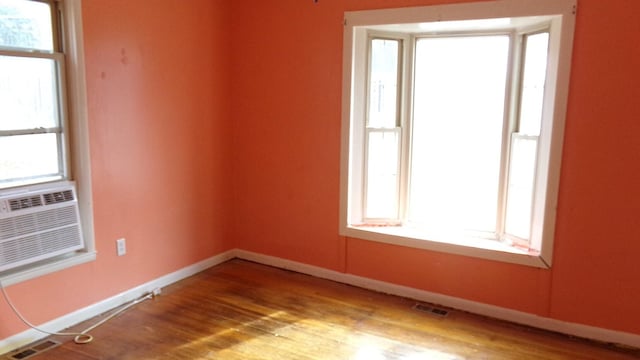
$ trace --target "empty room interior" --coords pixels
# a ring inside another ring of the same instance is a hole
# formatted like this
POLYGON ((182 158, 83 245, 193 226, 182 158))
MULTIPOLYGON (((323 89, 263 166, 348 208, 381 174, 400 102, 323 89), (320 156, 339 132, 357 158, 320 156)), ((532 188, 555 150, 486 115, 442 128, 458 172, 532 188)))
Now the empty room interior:
POLYGON ((0 301, 0 359, 48 337, 24 323, 16 313, 47 332, 80 331, 116 309, 132 305, 92 331, 92 342, 74 345, 72 337, 52 337, 62 343, 33 357, 69 359, 435 359, 546 358, 544 344, 572 350, 548 358, 623 359, 639 356, 640 340, 640 190, 640 45, 640 2, 633 0, 154 0, 0 0, 0 145, 0 225, 0 279, 4 294, 0 301), (78 242, 59 251, 11 262, 28 226, 15 220, 34 217, 45 207, 76 210, 78 242), (12 20, 31 9, 43 7, 53 40, 40 44, 20 35, 32 28, 12 20), (28 84, 53 83, 38 95, 51 99, 53 110, 24 110, 28 84), (201 341, 188 338, 190 323, 177 320, 155 323, 169 314, 204 325, 201 341), (163 326, 174 331, 158 352, 144 350, 163 326), (480 335, 463 338, 458 352, 449 331, 464 330, 475 323, 480 335), (279 345, 307 334, 298 351, 279 345), (21 71, 32 62, 44 62, 48 71, 21 71), (541 58, 540 85, 533 84, 536 57, 541 58), (29 168, 50 158, 55 170, 29 168), (521 342, 525 350, 504 346, 502 341, 521 342), (128 341, 109 343, 110 335, 117 333, 128 341), (32 120, 49 111, 50 120, 32 120))

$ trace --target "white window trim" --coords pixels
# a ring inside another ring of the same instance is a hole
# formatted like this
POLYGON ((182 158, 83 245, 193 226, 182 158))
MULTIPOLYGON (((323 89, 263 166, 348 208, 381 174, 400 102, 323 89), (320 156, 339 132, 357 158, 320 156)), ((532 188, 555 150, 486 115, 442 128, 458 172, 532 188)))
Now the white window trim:
POLYGON ((342 236, 350 237, 397 245, 544 268, 550 268, 552 261, 554 236, 565 118, 567 103, 577 0, 500 0, 498 1, 405 8, 345 12, 343 47, 343 76, 340 211, 339 229, 342 236), (364 106, 351 106, 364 100, 354 98, 359 94, 364 94, 363 83, 354 82, 354 78, 363 78, 366 67, 362 64, 354 64, 355 53, 365 51, 363 43, 354 41, 357 29, 379 25, 420 23, 444 21, 520 17, 556 16, 551 23, 552 31, 557 35, 550 38, 550 56, 558 53, 558 58, 552 58, 547 75, 549 90, 546 95, 553 99, 554 106, 545 106, 544 116, 553 117, 553 121, 544 123, 540 136, 540 168, 547 171, 537 171, 535 183, 545 187, 545 191, 536 191, 536 195, 532 227, 532 242, 538 241, 539 253, 532 254, 492 240, 486 241, 455 239, 445 242, 421 239, 421 235, 411 233, 409 229, 398 227, 357 227, 350 224, 350 216, 359 217, 360 210, 357 205, 350 209, 350 201, 361 204, 361 190, 351 188, 353 182, 362 183, 362 178, 350 179, 354 176, 362 177, 362 171, 351 167, 360 166, 358 161, 353 162, 353 144, 362 144, 362 132, 352 129, 352 117, 363 117, 364 106), (353 71, 364 72, 357 75, 353 71))
POLYGON ((58 0, 63 7, 64 37, 65 44, 66 92, 67 96, 71 101, 67 99, 67 107, 69 122, 67 130, 69 140, 71 173, 70 178, 75 181, 84 241, 86 249, 61 258, 55 258, 21 270, 4 274, 0 279, 5 286, 17 283, 77 265, 95 260, 96 256, 93 217, 90 152, 89 141, 88 116, 86 93, 86 80, 82 25, 82 0, 58 0))

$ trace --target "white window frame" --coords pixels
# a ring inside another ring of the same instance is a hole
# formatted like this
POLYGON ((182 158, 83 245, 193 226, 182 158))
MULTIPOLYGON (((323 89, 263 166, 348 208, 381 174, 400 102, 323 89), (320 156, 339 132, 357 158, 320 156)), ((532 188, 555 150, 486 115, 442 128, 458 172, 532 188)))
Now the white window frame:
MULTIPOLYGON (((67 178, 60 181, 66 182, 70 180, 75 181, 85 249, 74 253, 41 262, 13 271, 8 271, 1 274, 0 279, 5 286, 17 283, 77 265, 96 260, 96 255, 93 219, 90 151, 89 144, 88 113, 87 109, 83 30, 82 23, 82 0, 54 0, 59 6, 63 31, 62 37, 64 44, 64 63, 65 99, 67 119, 65 132, 68 152, 66 156, 67 178)), ((26 187, 33 188, 34 184, 26 187)), ((9 190, 15 191, 18 187, 9 190)))
POLYGON ((577 0, 500 0, 495 1, 419 7, 346 12, 344 25, 341 168, 340 201, 340 234, 344 236, 404 246, 544 268, 549 268, 552 263, 553 247, 564 128, 568 94, 571 57, 577 0), (538 17, 547 19, 550 25, 549 52, 542 126, 539 138, 538 157, 538 168, 536 173, 530 246, 537 251, 524 250, 505 242, 478 239, 432 239, 419 232, 403 226, 360 226, 363 218, 364 154, 366 95, 367 61, 367 32, 389 29, 391 24, 400 29, 419 24, 455 21, 525 17, 538 17))

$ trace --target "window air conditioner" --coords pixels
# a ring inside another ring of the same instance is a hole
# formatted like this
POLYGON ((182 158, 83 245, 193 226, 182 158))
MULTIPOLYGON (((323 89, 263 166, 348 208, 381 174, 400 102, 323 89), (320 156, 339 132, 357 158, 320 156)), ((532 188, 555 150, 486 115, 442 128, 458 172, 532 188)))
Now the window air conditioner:
POLYGON ((8 194, 0 194, 0 272, 5 271, 79 250, 84 248, 76 192, 73 183, 65 183, 44 188, 40 187, 36 189, 8 194))

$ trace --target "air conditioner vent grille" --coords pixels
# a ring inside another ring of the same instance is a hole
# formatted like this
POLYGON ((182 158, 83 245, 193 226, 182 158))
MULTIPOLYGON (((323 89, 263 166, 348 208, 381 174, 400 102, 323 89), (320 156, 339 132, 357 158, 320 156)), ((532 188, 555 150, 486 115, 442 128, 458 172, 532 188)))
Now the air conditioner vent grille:
POLYGON ((5 242, 1 244, 0 258, 0 262, 5 263, 18 264, 23 261, 28 260, 46 255, 57 255, 68 252, 69 248, 76 246, 81 242, 78 226, 73 226, 67 227, 41 233, 35 234, 5 242))
POLYGON ((0 273, 59 256, 64 256, 80 250, 84 249, 78 204, 73 185, 63 185, 40 190, 36 189, 19 195, 13 194, 4 196, 0 195, 0 273))
POLYGON ((0 240, 8 239, 19 236, 35 232, 46 230, 53 228, 67 226, 78 222, 77 213, 72 205, 67 207, 50 209, 39 212, 25 214, 9 218, 0 219, 0 240))
POLYGON ((37 196, 31 196, 13 199, 9 200, 10 209, 13 211, 25 209, 44 205, 41 198, 38 194, 37 196))
POLYGON ((74 200, 73 192, 70 190, 64 190, 66 191, 62 191, 44 194, 43 196, 46 204, 48 205, 58 203, 70 201, 74 200))

